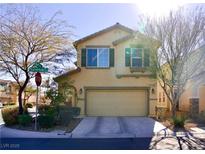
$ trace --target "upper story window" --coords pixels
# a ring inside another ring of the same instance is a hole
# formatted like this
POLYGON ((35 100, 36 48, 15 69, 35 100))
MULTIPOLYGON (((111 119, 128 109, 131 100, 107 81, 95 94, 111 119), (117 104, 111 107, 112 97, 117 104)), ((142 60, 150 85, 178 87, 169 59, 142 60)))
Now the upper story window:
POLYGON ((149 49, 145 48, 125 48, 125 64, 127 67, 138 68, 142 68, 149 67, 150 65, 150 56, 149 49))
POLYGON ((109 67, 109 48, 87 48, 87 54, 86 56, 87 62, 86 66, 89 67, 94 67, 105 68, 109 67))
POLYGON ((143 49, 139 48, 131 48, 131 66, 134 67, 142 67, 143 66, 142 53, 143 49))

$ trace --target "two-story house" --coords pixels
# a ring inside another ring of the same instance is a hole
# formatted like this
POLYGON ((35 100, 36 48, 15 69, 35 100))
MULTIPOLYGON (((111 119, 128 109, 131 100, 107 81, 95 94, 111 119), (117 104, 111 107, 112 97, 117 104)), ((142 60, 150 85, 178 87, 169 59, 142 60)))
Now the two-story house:
POLYGON ((205 56, 205 45, 202 45, 202 46, 193 51, 188 60, 187 65, 187 70, 195 71, 194 72, 192 76, 188 82, 185 87, 185 91, 184 92, 180 98, 179 103, 179 110, 192 112, 190 113, 195 114, 197 114, 203 111, 204 113, 205 111, 205 60, 204 62, 205 56))
POLYGON ((0 103, 2 103, 4 105, 12 105, 16 104, 17 100, 17 85, 16 83, 9 80, 4 80, 0 79, 0 103))
POLYGON ((117 24, 97 32, 74 42, 74 46, 77 51, 77 68, 55 78, 54 80, 58 82, 59 90, 63 89, 66 82, 73 81, 72 86, 74 90, 73 98, 74 104, 81 108, 81 115, 92 116, 153 116, 155 113, 155 107, 157 103, 157 80, 154 78, 152 73, 147 70, 150 65, 150 57, 149 50, 144 43, 138 36, 140 33, 133 30, 118 23, 117 24))

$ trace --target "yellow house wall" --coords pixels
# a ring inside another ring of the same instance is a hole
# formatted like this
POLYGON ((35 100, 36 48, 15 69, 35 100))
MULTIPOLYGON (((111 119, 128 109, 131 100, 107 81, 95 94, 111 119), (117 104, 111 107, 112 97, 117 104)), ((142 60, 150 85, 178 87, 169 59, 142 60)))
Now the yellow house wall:
POLYGON ((179 110, 184 111, 189 111, 190 109, 190 101, 189 100, 192 96, 192 87, 191 89, 190 87, 186 89, 181 96, 179 100, 179 110))
POLYGON ((205 111, 205 85, 204 85, 200 87, 199 90, 199 112, 204 111, 205 111))
POLYGON ((192 88, 193 82, 189 82, 187 86, 188 87, 184 92, 180 98, 180 100, 179 109, 183 111, 189 111, 190 109, 190 98, 199 98, 199 112, 204 111, 205 109, 205 87, 204 85, 200 85, 196 88, 192 88))
POLYGON ((171 110, 171 105, 169 100, 168 99, 168 98, 165 93, 159 82, 157 82, 157 107, 168 108, 166 109, 171 110), (163 94, 164 92, 165 97, 164 101, 163 99, 163 94), (161 102, 160 99, 160 95, 161 97, 161 102))
MULTIPOLYGON (((155 113, 156 97, 156 79, 151 78, 147 77, 141 77, 137 78, 133 77, 129 77, 117 78, 116 75, 121 74, 131 74, 129 67, 125 67, 125 52, 124 48, 129 47, 129 44, 135 42, 136 44, 136 40, 132 41, 134 40, 127 41, 116 46, 113 46, 111 43, 117 39, 127 35, 127 34, 128 33, 121 30, 117 29, 110 32, 108 32, 92 39, 88 40, 85 42, 78 45, 77 50, 77 62, 78 66, 81 66, 81 48, 84 48, 88 46, 100 46, 105 45, 103 46, 108 46, 115 49, 115 66, 107 69, 88 69, 84 67, 81 67, 81 72, 79 73, 74 74, 68 77, 65 77, 59 81, 60 90, 63 86, 63 82, 73 81, 78 93, 78 99, 77 106, 81 107, 81 114, 84 115, 85 99, 84 87, 92 86, 95 87, 148 87, 150 88, 149 105, 149 115, 154 115, 155 113), (155 92, 153 95, 151 92, 151 88, 154 88, 155 92), (82 95, 79 92, 81 88, 83 91, 82 95)), ((139 71, 138 74, 140 74, 139 71)))
MULTIPOLYGON (((182 111, 187 111, 187 113, 190 109, 190 98, 199 98, 199 112, 204 111, 205 111, 205 86, 203 85, 199 86, 198 88, 193 90, 192 84, 194 83, 190 82, 189 82, 186 87, 186 89, 181 96, 179 100, 179 110, 182 111), (193 93, 198 93, 198 95, 197 96, 193 93), (199 92, 195 92, 196 89, 199 92)), ((161 84, 157 83, 157 95, 158 93, 157 98, 158 98, 157 102, 157 106, 161 106, 163 107, 167 106, 167 109, 168 107, 171 111, 171 106, 169 101, 166 95, 165 96, 165 102, 161 102, 160 104, 159 99, 159 94, 160 92, 162 97, 163 90, 160 85, 161 84)))

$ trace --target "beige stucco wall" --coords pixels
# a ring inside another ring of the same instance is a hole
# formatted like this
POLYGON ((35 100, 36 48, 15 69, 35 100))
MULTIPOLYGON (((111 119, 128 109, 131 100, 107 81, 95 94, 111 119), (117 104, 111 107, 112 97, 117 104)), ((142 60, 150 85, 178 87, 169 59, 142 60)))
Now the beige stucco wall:
POLYGON ((190 82, 188 82, 186 86, 186 89, 181 96, 179 100, 179 109, 182 111, 189 111, 190 109, 190 100, 189 102, 190 98, 195 98, 193 96, 192 89, 192 85, 191 87, 192 83, 190 82))
POLYGON ((157 82, 157 107, 168 108, 166 109, 171 110, 171 105, 169 100, 168 99, 168 98, 165 93, 159 82, 157 82), (164 101, 163 98, 163 93, 165 97, 164 96, 164 101), (160 100, 161 97, 161 102, 160 100))
POLYGON ((189 81, 186 87, 186 89, 180 98, 180 102, 179 106, 180 110, 185 111, 189 111, 190 107, 190 98, 198 98, 199 100, 199 112, 204 111, 205 109, 205 85, 201 84, 203 83, 196 84, 196 81, 189 81))
POLYGON ((202 85, 199 89, 199 112, 204 111, 205 111, 205 85, 202 85))
POLYGON ((132 77, 127 77, 117 78, 118 73, 119 74, 146 74, 146 72, 144 73, 136 72, 138 73, 131 73, 129 67, 125 67, 125 51, 124 49, 133 43, 137 43, 138 40, 130 40, 122 43, 116 46, 113 46, 112 43, 115 40, 127 35, 128 33, 123 31, 119 29, 115 29, 115 30, 106 33, 92 39, 86 41, 78 45, 77 50, 77 65, 81 67, 81 48, 85 48, 87 46, 95 46, 93 45, 100 46, 108 46, 115 49, 115 66, 107 69, 90 69, 83 67, 81 68, 81 72, 63 78, 59 81, 58 80, 60 89, 63 87, 63 83, 72 80, 74 81, 73 85, 76 87, 78 94, 78 101, 77 106, 81 107, 81 113, 83 116, 84 112, 85 102, 85 98, 84 88, 87 87, 91 86, 96 87, 148 87, 150 88, 149 97, 149 115, 154 115, 155 113, 155 107, 157 98, 156 91, 156 79, 148 77, 138 77, 140 78, 132 77), (155 89, 155 93, 154 94, 150 91, 153 87, 155 89), (82 94, 79 93, 80 89, 82 88, 83 92, 82 94))

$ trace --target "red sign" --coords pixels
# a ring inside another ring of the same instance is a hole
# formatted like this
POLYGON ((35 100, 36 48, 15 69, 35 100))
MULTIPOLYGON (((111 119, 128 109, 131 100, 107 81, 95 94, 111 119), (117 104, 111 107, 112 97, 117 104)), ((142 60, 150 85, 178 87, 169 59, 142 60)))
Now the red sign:
POLYGON ((42 79, 41 74, 42 73, 37 72, 35 75, 35 81, 37 86, 40 86, 41 84, 42 79))

